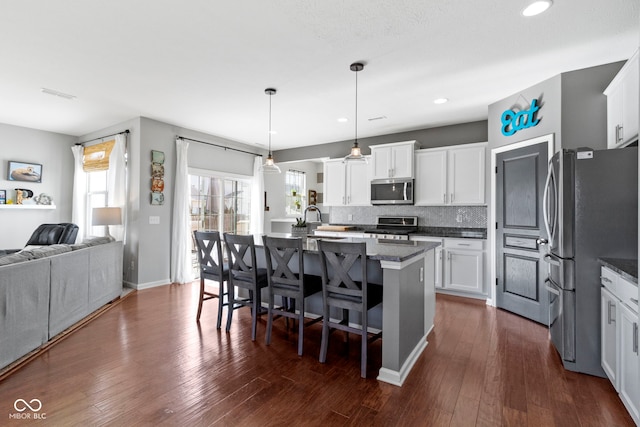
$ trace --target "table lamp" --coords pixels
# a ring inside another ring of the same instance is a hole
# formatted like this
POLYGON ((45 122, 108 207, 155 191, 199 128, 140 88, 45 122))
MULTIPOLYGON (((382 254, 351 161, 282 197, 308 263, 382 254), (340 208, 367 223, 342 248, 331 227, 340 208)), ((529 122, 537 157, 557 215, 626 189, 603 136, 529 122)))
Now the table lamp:
POLYGON ((100 207, 98 208, 93 208, 92 215, 92 225, 97 226, 105 226, 105 236, 113 238, 109 232, 109 225, 122 225, 121 214, 121 208, 117 207, 100 207))

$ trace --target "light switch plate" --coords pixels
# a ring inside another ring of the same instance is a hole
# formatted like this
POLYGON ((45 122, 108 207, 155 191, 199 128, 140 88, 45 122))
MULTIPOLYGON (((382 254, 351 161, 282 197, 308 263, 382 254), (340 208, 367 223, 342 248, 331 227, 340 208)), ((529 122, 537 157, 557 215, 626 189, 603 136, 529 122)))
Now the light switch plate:
POLYGON ((158 216, 149 216, 149 224, 153 225, 157 225, 160 224, 160 217, 158 216))

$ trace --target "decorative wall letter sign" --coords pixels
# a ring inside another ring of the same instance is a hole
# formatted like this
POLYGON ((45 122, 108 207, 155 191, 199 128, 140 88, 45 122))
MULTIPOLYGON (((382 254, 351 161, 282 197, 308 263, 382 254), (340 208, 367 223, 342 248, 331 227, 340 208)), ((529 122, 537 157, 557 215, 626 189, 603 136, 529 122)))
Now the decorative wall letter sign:
POLYGON ((501 120, 502 126, 501 131, 504 136, 511 136, 520 130, 536 126, 541 121, 537 117, 537 113, 540 108, 537 104, 538 100, 537 99, 533 99, 528 110, 517 111, 517 112, 511 109, 506 110, 502 113, 501 120))

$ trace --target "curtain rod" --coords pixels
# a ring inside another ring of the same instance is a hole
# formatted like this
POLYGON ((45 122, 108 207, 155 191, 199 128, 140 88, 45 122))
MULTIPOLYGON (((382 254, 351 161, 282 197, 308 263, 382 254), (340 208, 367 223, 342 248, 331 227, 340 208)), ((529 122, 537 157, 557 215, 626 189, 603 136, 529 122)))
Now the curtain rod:
POLYGON ((96 138, 90 140, 77 143, 74 145, 80 145, 97 140, 102 139, 109 137, 118 135, 123 134, 129 134, 131 130, 127 129, 126 130, 112 134, 96 138))
POLYGON ((205 144, 214 146, 219 148, 223 148, 226 150, 230 150, 237 151, 242 153, 249 154, 262 157, 262 154, 259 154, 239 149, 231 147, 227 147, 222 145, 217 144, 204 141, 198 140, 193 139, 180 136, 177 136, 178 139, 186 140, 205 144))

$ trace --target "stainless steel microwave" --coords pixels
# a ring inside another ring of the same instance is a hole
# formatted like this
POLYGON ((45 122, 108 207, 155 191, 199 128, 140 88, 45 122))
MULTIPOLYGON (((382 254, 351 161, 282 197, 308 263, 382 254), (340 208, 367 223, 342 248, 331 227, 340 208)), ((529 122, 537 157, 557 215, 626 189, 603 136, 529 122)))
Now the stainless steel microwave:
POLYGON ((371 181, 371 203, 374 205, 397 204, 414 204, 414 183, 412 179, 380 179, 371 181))

